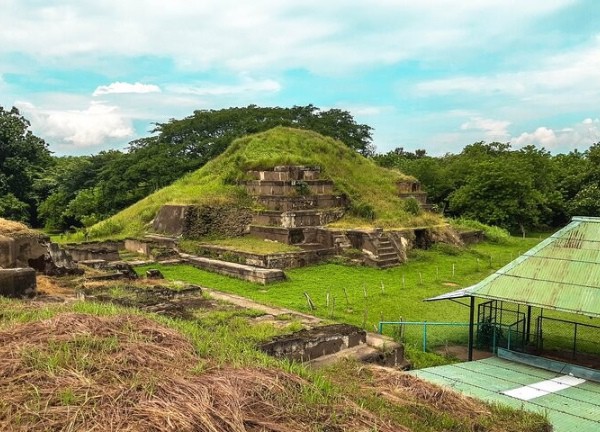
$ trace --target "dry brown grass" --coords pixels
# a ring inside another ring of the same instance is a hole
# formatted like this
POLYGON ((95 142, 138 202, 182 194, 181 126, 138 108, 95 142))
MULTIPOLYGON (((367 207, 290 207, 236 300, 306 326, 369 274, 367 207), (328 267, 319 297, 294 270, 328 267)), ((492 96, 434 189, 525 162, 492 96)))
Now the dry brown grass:
POLYGON ((327 374, 332 380, 358 395, 370 395, 371 399, 384 400, 388 405, 383 411, 390 415, 398 408, 409 413, 413 420, 420 424, 425 423, 429 424, 432 430, 481 431, 494 432, 549 432, 553 427, 540 415, 533 414, 522 410, 514 411, 504 409, 461 394, 453 390, 433 384, 403 372, 374 365, 361 365, 354 362, 339 363, 327 374))
POLYGON ((7 237, 21 236, 28 235, 26 236, 37 235, 41 235, 36 231, 31 229, 22 223, 2 218, 0 218, 0 235, 9 236, 7 237))
POLYGON ((438 385, 433 384, 403 372, 393 371, 375 366, 371 366, 370 370, 374 385, 382 396, 394 403, 402 405, 411 404, 428 406, 442 412, 447 412, 455 416, 473 420, 490 415, 490 410, 488 406, 477 400, 463 395, 457 392, 438 385))
POLYGON ((326 403, 305 401, 311 389, 318 393, 313 384, 295 375, 276 369, 252 368, 209 368, 200 374, 191 370, 200 362, 191 343, 175 331, 142 316, 121 315, 105 317, 71 313, 63 313, 51 319, 13 326, 0 332, 0 430, 172 431, 268 431, 293 432, 315 430, 342 431, 406 431, 401 427, 388 425, 344 397, 337 396, 326 403))

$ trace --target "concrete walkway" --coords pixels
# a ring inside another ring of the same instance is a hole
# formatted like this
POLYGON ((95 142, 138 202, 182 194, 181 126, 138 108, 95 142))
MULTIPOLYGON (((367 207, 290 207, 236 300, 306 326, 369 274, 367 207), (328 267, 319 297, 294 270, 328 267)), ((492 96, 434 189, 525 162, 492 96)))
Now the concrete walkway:
POLYGON ((600 384, 560 373, 556 373, 503 359, 493 357, 488 359, 411 371, 410 373, 425 380, 454 389, 470 396, 490 402, 496 402, 541 413, 548 416, 556 432, 600 432, 600 384))

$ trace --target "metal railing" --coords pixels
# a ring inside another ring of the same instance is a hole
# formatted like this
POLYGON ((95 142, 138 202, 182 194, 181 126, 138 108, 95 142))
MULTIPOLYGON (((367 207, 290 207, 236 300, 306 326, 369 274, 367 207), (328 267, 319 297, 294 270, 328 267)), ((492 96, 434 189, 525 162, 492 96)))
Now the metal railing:
MULTIPOLYGON (((469 323, 461 322, 391 321, 381 321, 378 326, 378 332, 383 335, 384 327, 396 327, 397 329, 395 336, 403 342, 411 342, 420 344, 423 352, 427 352, 432 339, 430 336, 432 332, 437 332, 433 338, 433 343, 437 346, 442 346, 444 342, 452 341, 453 343, 466 345, 468 342, 468 331, 469 323), (405 328, 420 328, 420 341, 415 337, 411 340, 405 336, 405 328), (450 330, 445 330, 444 334, 440 334, 440 328, 452 329, 457 328, 463 328, 467 330, 463 333, 458 335, 450 330)), ((488 349, 492 352, 496 353, 499 347, 510 349, 521 349, 525 340, 525 336, 521 328, 524 324, 523 319, 511 324, 487 323, 474 323, 474 347, 481 349, 488 349)))

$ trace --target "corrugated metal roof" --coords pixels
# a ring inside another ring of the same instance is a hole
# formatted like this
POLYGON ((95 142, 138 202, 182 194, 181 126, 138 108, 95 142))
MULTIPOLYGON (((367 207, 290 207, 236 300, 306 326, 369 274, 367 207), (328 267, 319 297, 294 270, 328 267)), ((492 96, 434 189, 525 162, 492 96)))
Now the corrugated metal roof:
POLYGON ((575 217, 570 224, 559 231, 479 283, 471 287, 443 295, 429 300, 438 300, 463 296, 472 296, 524 304, 596 317, 600 317, 600 218, 575 217))

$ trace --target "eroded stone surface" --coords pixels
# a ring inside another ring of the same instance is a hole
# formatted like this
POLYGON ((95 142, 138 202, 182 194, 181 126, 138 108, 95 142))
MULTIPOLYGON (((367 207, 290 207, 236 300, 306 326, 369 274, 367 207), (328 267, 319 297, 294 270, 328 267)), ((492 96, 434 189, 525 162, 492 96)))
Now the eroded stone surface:
POLYGON ((34 295, 36 291, 36 273, 34 269, 30 268, 13 268, 9 269, 0 269, 0 295, 8 297, 29 297, 34 295))

